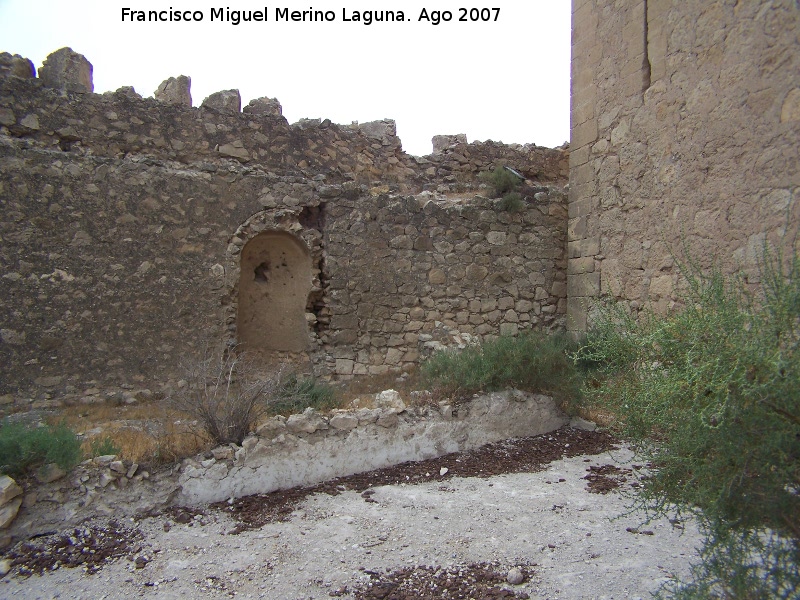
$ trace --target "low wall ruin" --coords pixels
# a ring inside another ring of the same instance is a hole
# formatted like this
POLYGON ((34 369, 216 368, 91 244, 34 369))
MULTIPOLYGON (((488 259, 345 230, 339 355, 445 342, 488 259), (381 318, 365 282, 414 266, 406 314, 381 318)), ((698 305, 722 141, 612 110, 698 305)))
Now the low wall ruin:
POLYGON ((27 539, 40 533, 76 525, 94 514, 118 518, 164 511, 168 506, 193 506, 303 485, 314 485, 334 478, 395 465, 407 461, 429 459, 515 437, 527 437, 551 432, 566 424, 568 420, 549 396, 510 390, 475 397, 457 405, 419 401, 417 406, 407 406, 392 389, 378 394, 372 407, 319 413, 313 411, 268 420, 240 445, 219 446, 210 453, 185 459, 182 463, 152 471, 142 465, 123 461, 110 454, 86 460, 67 475, 54 466, 16 499, 21 511, 0 537, 0 546, 14 539, 27 539))
POLYGON ((189 505, 197 505, 298 486, 310 485, 342 476, 369 471, 409 461, 418 461, 479 447, 485 444, 510 438, 537 435, 555 430, 568 422, 551 397, 514 390, 479 396, 456 406, 444 403, 431 407, 407 408, 395 391, 389 390, 378 395, 378 407, 335 411, 326 417, 308 408, 304 414, 272 418, 238 447, 225 447, 214 450, 215 457, 201 461, 190 459, 184 461, 179 479, 180 489, 177 501, 189 505))

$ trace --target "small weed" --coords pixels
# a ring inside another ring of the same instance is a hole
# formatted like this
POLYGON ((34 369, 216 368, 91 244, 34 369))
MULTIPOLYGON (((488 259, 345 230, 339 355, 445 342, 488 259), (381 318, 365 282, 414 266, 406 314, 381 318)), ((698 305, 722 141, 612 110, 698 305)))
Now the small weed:
POLYGON ((89 443, 89 453, 91 457, 110 455, 119 455, 121 450, 109 436, 100 436, 92 439, 89 443))
POLYGON ((309 407, 323 411, 338 407, 338 402, 335 389, 331 386, 312 377, 300 377, 291 373, 281 384, 276 393, 276 399, 270 403, 270 413, 275 414, 281 414, 285 415, 302 412, 309 407))

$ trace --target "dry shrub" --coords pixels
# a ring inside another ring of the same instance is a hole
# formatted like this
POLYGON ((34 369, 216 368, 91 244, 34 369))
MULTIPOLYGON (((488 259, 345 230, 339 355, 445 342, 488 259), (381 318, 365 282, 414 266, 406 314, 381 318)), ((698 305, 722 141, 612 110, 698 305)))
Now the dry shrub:
POLYGON ((232 350, 218 354, 206 349, 202 358, 185 366, 185 385, 177 390, 166 399, 167 407, 190 416, 189 429, 199 436, 206 435, 217 444, 240 444, 266 412, 268 407, 279 395, 284 367, 279 368, 268 374, 263 372, 263 368, 248 354, 232 350))

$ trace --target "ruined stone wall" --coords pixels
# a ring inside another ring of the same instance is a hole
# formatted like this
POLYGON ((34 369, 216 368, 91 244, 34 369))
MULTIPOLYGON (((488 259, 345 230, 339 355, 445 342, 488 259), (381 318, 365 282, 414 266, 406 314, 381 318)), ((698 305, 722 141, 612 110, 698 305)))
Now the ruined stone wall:
POLYGON ((444 136, 434 136, 434 153, 426 157, 415 158, 415 162, 426 176, 436 178, 438 184, 452 188, 453 184, 474 182, 479 173, 490 170, 499 165, 511 167, 528 179, 539 182, 557 182, 568 179, 568 153, 529 144, 523 145, 507 145, 490 141, 468 143, 460 142, 441 148, 436 148, 436 139, 444 136))
POLYGON ((129 88, 103 95, 71 93, 46 88, 40 80, 8 77, 2 81, 3 102, 0 106, 0 125, 6 127, 10 135, 22 138, 38 146, 61 150, 79 155, 89 154, 111 158, 151 158, 195 165, 213 172, 218 159, 233 159, 252 167, 309 176, 323 174, 332 179, 383 180, 401 181, 416 175, 407 165, 411 157, 404 154, 391 121, 355 126, 343 126, 321 121, 307 121, 291 126, 283 117, 272 114, 255 114, 184 106, 141 97, 129 88))
POLYGON ((789 249, 794 244, 800 217, 800 9, 793 0, 707 3, 700 0, 573 0, 573 14, 569 229, 568 328, 585 330, 589 300, 602 294, 626 301, 634 311, 650 303, 660 310, 668 310, 677 298, 679 279, 674 257, 683 258, 683 243, 703 268, 715 261, 728 272, 741 269, 752 282, 759 278, 754 259, 766 240, 789 249))
POLYGON ((438 347, 465 344, 488 335, 513 335, 522 329, 562 327, 566 293, 564 250, 566 208, 564 195, 554 191, 514 213, 497 209, 497 202, 479 197, 463 199, 441 198, 427 192, 412 197, 372 196, 328 204, 328 265, 333 355, 337 374, 380 374, 398 365, 407 366, 438 347))
POLYGON ((113 392, 121 400, 127 395, 167 390, 182 377, 181 364, 207 345, 253 345, 255 350, 274 350, 280 340, 242 336, 238 301, 244 277, 251 292, 263 284, 289 282, 293 273, 272 277, 284 266, 281 248, 271 249, 269 235, 299 249, 296 258, 309 282, 291 289, 310 290, 302 306, 264 305, 279 320, 287 310, 308 329, 281 350, 320 373, 345 377, 408 367, 435 348, 525 329, 563 326, 566 289, 565 260, 566 204, 559 187, 540 186, 521 212, 505 212, 477 193, 477 168, 500 160, 544 182, 563 183, 565 151, 478 143, 438 157, 418 158, 403 154, 391 120, 345 127, 314 119, 290 126, 281 116, 189 107, 142 98, 128 90, 102 95, 47 88, 41 81, 0 72, 0 401, 46 405, 63 401, 96 401, 113 392), (249 247, 256 252, 255 262, 241 259, 249 247))

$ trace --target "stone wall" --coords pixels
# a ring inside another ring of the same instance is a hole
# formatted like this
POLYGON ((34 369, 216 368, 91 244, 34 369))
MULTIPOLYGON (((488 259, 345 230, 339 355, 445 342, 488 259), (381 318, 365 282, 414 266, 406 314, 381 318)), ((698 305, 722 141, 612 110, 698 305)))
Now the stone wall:
POLYGON ((741 270, 752 283, 759 279, 755 258, 766 240, 787 250, 795 243, 800 217, 800 57, 800 9, 793 0, 707 3, 700 0, 573 0, 572 81, 568 269, 568 328, 585 330, 590 299, 604 295, 625 301, 635 311, 650 303, 663 312, 675 304, 680 283, 674 257, 682 258, 684 245, 701 266, 708 267, 714 261, 726 271, 741 270))
MULTIPOLYGON (((181 363, 207 345, 238 344, 297 360, 322 375, 347 376, 408 368, 433 349, 530 328, 560 328, 566 308, 565 242, 566 206, 562 190, 566 151, 488 143, 460 144, 430 158, 405 155, 390 120, 343 126, 316 119, 288 125, 274 99, 238 111, 211 107, 240 106, 232 101, 206 103, 206 108, 142 98, 129 88, 100 95, 23 76, 24 59, 0 54, 0 107, 0 401, 46 406, 63 401, 82 402, 166 391, 181 378, 181 363), (501 211, 477 180, 478 172, 505 163, 529 176, 531 193, 520 212, 501 211), (264 300, 284 284, 294 291, 284 303, 264 300), (252 317, 255 309, 284 323, 271 329, 252 317), (301 285, 289 284, 295 275, 305 280, 301 285), (248 298, 240 311, 241 292, 248 298)), ((71 64, 85 64, 70 54, 71 64)))

